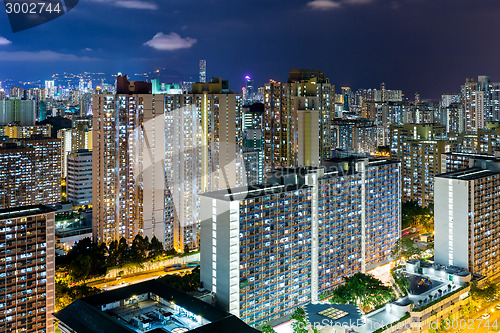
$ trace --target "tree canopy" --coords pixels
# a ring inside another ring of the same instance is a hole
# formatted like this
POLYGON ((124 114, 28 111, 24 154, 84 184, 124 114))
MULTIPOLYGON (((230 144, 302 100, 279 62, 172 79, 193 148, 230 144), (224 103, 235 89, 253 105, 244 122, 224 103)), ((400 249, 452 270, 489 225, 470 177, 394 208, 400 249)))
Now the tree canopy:
POLYGON ((130 248, 124 237, 118 241, 114 240, 108 246, 104 243, 93 243, 90 238, 86 238, 80 241, 70 250, 66 256, 57 258, 57 264, 58 268, 65 268, 69 275, 71 281, 76 282, 85 280, 91 277, 101 276, 106 274, 108 268, 124 265, 130 263, 140 263, 160 255, 164 254, 162 243, 154 236, 150 242, 148 237, 144 238, 139 234, 134 238, 130 248))
POLYGON ((361 273, 357 273, 349 277, 344 277, 345 283, 339 286, 332 291, 332 296, 329 301, 333 303, 350 304, 357 305, 364 309, 370 310, 382 304, 384 304, 395 297, 393 290, 389 287, 383 285, 381 281, 370 275, 361 273))
POLYGON ((395 245, 392 250, 391 255, 393 258, 398 259, 402 257, 409 259, 413 257, 414 256, 420 256, 423 251, 419 248, 415 246, 413 240, 408 238, 401 238, 396 241, 395 245))
POLYGON ((415 201, 407 201, 402 203, 402 228, 404 229, 410 227, 422 226, 426 232, 432 232, 434 229, 434 221, 433 204, 428 204, 430 205, 426 207, 422 207, 415 201))

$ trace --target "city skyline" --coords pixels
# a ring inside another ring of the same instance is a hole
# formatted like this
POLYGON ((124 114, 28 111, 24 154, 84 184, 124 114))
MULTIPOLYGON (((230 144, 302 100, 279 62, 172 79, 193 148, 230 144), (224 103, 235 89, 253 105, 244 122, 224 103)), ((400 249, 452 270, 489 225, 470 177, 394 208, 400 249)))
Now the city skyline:
POLYGON ((486 74, 494 78, 500 76, 500 70, 494 70, 498 46, 492 43, 484 53, 483 41, 495 30, 493 21, 500 8, 499 4, 492 1, 475 2, 471 1, 406 1, 346 0, 342 1, 318 0, 306 2, 292 1, 271 3, 238 1, 228 4, 208 2, 193 6, 193 2, 125 1, 105 1, 93 0, 80 3, 76 8, 58 19, 20 33, 12 33, 6 15, 1 11, 0 38, 0 80, 10 78, 24 81, 47 78, 54 72, 69 72, 142 73, 164 67, 183 75, 196 77, 200 58, 207 60, 207 77, 218 76, 227 79, 235 89, 243 88, 245 75, 251 75, 256 86, 261 86, 270 79, 285 80, 288 68, 316 68, 325 72, 335 85, 359 88, 377 87, 383 81, 389 89, 402 89, 409 98, 417 91, 425 98, 438 98, 441 93, 458 92, 457 84, 465 78, 486 74), (121 33, 124 38, 114 38, 121 33))

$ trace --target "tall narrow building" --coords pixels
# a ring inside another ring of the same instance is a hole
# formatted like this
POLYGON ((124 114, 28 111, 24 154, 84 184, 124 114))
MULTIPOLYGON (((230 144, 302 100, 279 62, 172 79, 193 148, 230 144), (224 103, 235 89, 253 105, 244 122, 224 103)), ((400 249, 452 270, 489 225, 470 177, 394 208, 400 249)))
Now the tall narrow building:
POLYGON ((2 250, 0 254, 0 270, 1 274, 0 299, 0 332, 37 332, 54 333, 54 319, 52 315, 54 311, 55 297, 55 219, 54 210, 46 206, 36 205, 34 206, 22 206, 6 209, 0 209, 0 243, 2 250))
POLYGON ((138 233, 151 239, 154 235, 165 244, 167 235, 171 232, 164 220, 169 219, 165 215, 165 174, 163 165, 164 151, 164 135, 165 131, 163 95, 151 95, 151 83, 128 81, 126 77, 120 76, 117 79, 117 94, 97 94, 93 99, 93 194, 93 220, 94 236, 96 240, 108 243, 123 237, 130 243, 138 233))
POLYGON ((229 90, 227 81, 215 79, 208 83, 193 83, 191 94, 151 94, 151 84, 143 82, 128 82, 125 77, 118 77, 117 95, 101 94, 94 96, 93 188, 94 232, 97 240, 108 242, 124 237, 131 242, 137 233, 150 238, 156 236, 167 249, 175 248, 178 252, 199 247, 199 193, 245 185, 245 175, 241 149, 241 96, 229 90))
POLYGON ((331 157, 332 142, 331 129, 331 123, 335 98, 334 87, 324 75, 325 74, 315 70, 291 70, 288 84, 272 81, 265 85, 263 130, 264 138, 265 167, 267 172, 284 167, 307 166, 319 166, 321 162, 331 157))
POLYGON ((498 212, 500 205, 500 162, 498 158, 477 156, 471 161, 472 167, 439 175, 435 179, 435 194, 434 198, 435 216, 435 240, 434 247, 436 264, 455 266, 466 269, 472 273, 492 278, 500 276, 500 259, 498 255, 500 248, 500 216, 498 212))
POLYGON ((200 60, 199 63, 199 82, 204 83, 206 82, 206 60, 200 60))
POLYGON ((242 110, 242 94, 234 94, 228 87, 228 82, 220 79, 215 79, 208 83, 193 83, 192 88, 192 94, 165 95, 165 170, 168 193, 168 206, 172 209, 173 219, 173 246, 179 251, 189 248, 193 249, 199 247, 200 193, 246 185, 246 176, 241 148, 242 110))

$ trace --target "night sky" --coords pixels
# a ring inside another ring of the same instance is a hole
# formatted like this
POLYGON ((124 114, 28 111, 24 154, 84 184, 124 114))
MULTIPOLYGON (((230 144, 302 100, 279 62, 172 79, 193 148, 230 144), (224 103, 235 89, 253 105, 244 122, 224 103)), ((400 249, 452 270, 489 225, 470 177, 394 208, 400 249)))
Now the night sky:
POLYGON ((230 87, 240 90, 245 75, 250 74, 255 80, 255 85, 261 85, 271 79, 286 81, 289 68, 314 68, 324 71, 337 87, 348 85, 354 88, 378 88, 381 81, 385 82, 388 89, 402 89, 408 97, 418 91, 425 98, 437 98, 444 92, 457 92, 467 76, 490 75, 495 82, 500 81, 500 0, 323 0, 306 1, 290 0, 233 0, 229 1, 197 0, 82 0, 75 8, 58 19, 25 31, 12 33, 5 10, 0 12, 0 80, 8 78, 22 80, 48 79, 52 73, 70 72, 141 73, 162 67, 188 75, 196 73, 199 59, 207 59, 207 76, 220 76, 230 80, 230 87))

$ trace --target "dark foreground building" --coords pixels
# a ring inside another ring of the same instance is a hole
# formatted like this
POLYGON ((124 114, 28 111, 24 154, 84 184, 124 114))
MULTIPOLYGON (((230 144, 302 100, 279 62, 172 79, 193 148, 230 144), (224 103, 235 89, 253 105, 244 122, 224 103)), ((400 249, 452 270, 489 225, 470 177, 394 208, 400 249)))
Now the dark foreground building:
POLYGON ((198 299, 172 288, 156 279, 77 300, 54 315, 59 322, 59 329, 64 333, 68 332, 85 333, 100 333, 104 332, 123 333, 143 332, 152 333, 219 333, 224 332, 257 333, 258 331, 250 327, 235 316, 214 307, 198 299))

